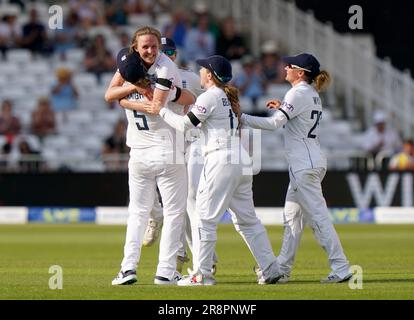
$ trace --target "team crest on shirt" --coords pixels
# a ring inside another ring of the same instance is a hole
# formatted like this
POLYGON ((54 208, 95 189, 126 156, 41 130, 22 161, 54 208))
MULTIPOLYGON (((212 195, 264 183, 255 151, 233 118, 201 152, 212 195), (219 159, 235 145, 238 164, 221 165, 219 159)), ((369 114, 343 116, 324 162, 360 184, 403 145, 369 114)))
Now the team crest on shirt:
POLYGON ((207 110, 206 109, 206 108, 202 106, 197 105, 195 106, 197 110, 201 113, 204 113, 205 114, 207 110))
POLYGON ((294 108, 293 105, 290 104, 284 101, 283 100, 281 107, 286 109, 291 112, 293 112, 294 108))

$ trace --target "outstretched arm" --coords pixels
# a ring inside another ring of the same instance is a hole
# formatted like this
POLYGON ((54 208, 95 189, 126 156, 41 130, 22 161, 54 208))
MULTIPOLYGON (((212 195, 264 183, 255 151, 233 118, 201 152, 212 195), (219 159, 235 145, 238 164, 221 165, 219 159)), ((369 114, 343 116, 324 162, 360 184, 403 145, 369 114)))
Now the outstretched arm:
POLYGON ((270 117, 260 117, 243 114, 241 116, 241 122, 244 124, 249 126, 253 128, 269 130, 275 130, 281 127, 287 123, 288 119, 284 113, 279 110, 275 112, 275 114, 270 117))
POLYGON ((190 111, 186 116, 181 116, 166 108, 162 108, 159 113, 159 114, 164 120, 166 122, 172 127, 179 131, 184 132, 189 129, 195 127, 200 122, 199 120, 197 124, 194 123, 197 121, 191 120, 191 116, 198 120, 190 111))

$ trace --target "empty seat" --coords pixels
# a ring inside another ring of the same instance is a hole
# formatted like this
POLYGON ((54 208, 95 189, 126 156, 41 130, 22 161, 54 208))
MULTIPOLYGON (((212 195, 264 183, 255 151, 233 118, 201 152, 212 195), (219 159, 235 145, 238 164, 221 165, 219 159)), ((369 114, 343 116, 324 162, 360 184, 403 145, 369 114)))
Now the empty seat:
POLYGON ((0 11, 2 14, 2 16, 7 15, 14 15, 17 17, 21 13, 21 9, 20 8, 17 4, 10 3, 4 2, 6 3, 1 2, 3 3, 0 3, 0 11))
POLYGON ((104 139, 108 137, 112 134, 113 130, 113 125, 106 123, 102 122, 98 122, 94 121, 94 123, 89 126, 87 130, 87 133, 91 135, 94 135, 100 138, 104 139))
POLYGON ((68 137, 61 135, 51 135, 53 136, 49 136, 45 137, 43 144, 44 144, 44 148, 49 148, 61 151, 67 149, 70 143, 68 137))
POLYGON ((267 88, 267 90, 266 94, 274 99, 283 100, 284 97, 287 92, 287 91, 291 89, 291 87, 290 85, 280 84, 270 84, 267 88))
POLYGON ((26 74, 30 74, 37 77, 41 79, 46 75, 52 73, 51 68, 49 64, 45 61, 37 61, 26 65, 25 66, 23 70, 26 74))
POLYGON ((75 63, 80 64, 82 63, 85 55, 85 53, 84 49, 78 48, 71 48, 73 49, 69 49, 65 52, 66 56, 66 59, 71 62, 75 63))
POLYGON ((0 62, 0 68, 2 76, 4 76, 6 79, 11 77, 12 78, 17 76, 21 76, 21 69, 19 65, 17 63, 13 62, 0 62))
POLYGON ((80 95, 84 94, 88 94, 88 92, 95 88, 98 85, 96 76, 94 74, 88 73, 78 73, 73 76, 74 83, 80 94, 80 95))
POLYGON ((26 49, 11 49, 7 51, 6 58, 8 62, 13 62, 23 64, 30 63, 32 59, 32 56, 30 50, 26 49))
POLYGON ((60 134, 69 138, 79 135, 80 132, 82 132, 82 126, 81 124, 77 122, 66 121, 59 121, 58 130, 60 134))
POLYGON ((27 97, 27 92, 21 87, 7 85, 2 88, 2 98, 5 99, 9 99, 14 101, 16 100, 25 99, 29 99, 29 97, 27 97))
POLYGON ((156 16, 156 24, 159 26, 161 26, 161 30, 164 30, 164 27, 171 23, 172 19, 171 14, 167 13, 158 13, 156 16))
POLYGON ((113 31, 111 27, 109 26, 103 25, 99 25, 101 26, 94 26, 88 30, 88 36, 91 40, 92 39, 98 35, 103 35, 106 41, 107 41, 112 38, 115 38, 116 36, 113 31))
POLYGON ((92 124, 93 119, 92 114, 89 110, 74 110, 67 113, 68 121, 72 123, 76 123, 85 125, 86 123, 87 125, 92 124))
POLYGON ((151 16, 148 14, 130 14, 128 17, 128 24, 136 27, 139 26, 152 25, 153 23, 151 16))
POLYGON ((98 112, 96 116, 96 120, 97 120, 100 122, 106 123, 110 125, 112 125, 116 123, 119 119, 121 116, 123 112, 123 110, 119 109, 115 109, 113 110, 103 110, 102 112, 98 112))
POLYGON ((107 87, 108 87, 114 75, 114 73, 112 72, 106 72, 108 73, 103 73, 101 76, 101 85, 107 87))

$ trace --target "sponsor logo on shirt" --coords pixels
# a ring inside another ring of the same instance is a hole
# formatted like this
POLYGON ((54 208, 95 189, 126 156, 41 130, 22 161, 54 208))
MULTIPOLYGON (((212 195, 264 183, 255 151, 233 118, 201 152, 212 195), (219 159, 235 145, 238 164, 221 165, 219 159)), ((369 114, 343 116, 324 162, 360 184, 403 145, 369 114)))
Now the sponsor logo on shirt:
POLYGON ((206 109, 206 108, 202 106, 197 105, 195 106, 197 110, 201 113, 204 113, 205 114, 207 110, 206 109))

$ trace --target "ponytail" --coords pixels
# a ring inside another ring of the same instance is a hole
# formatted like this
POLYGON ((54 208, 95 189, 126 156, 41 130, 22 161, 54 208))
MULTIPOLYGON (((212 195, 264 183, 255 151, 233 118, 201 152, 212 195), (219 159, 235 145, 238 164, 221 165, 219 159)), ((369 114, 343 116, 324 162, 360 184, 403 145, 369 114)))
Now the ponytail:
POLYGON ((325 70, 321 70, 320 72, 314 79, 316 90, 319 92, 325 91, 332 81, 332 79, 329 73, 325 70))
POLYGON ((224 85, 222 89, 223 89, 229 100, 231 104, 231 106, 233 113, 235 113, 238 119, 238 126, 237 128, 238 130, 241 124, 241 118, 240 120, 241 115, 239 101, 239 91, 236 87, 228 85, 224 85))
POLYGON ((226 84, 222 82, 212 73, 212 78, 214 83, 225 92, 226 95, 230 102, 233 113, 235 113, 238 119, 238 125, 237 130, 240 128, 241 124, 241 114, 239 100, 239 89, 233 86, 226 84))

